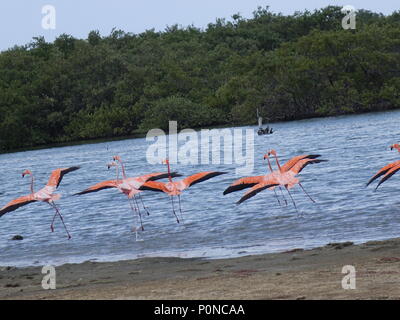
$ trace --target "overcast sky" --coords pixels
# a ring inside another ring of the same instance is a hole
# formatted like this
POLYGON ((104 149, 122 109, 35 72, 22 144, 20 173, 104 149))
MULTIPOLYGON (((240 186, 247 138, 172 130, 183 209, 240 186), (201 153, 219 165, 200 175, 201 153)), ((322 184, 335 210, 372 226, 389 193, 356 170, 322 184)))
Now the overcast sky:
POLYGON ((229 18, 235 13, 239 13, 245 17, 251 17, 254 10, 259 6, 270 6, 270 10, 277 13, 291 14, 295 11, 307 9, 312 10, 330 5, 351 5, 358 9, 362 8, 387 14, 400 9, 400 0, 348 0, 343 1, 307 0, 300 1, 276 0, 146 0, 140 1, 136 0, 0 0, 0 51, 16 45, 22 45, 27 43, 35 36, 43 35, 47 41, 53 41, 59 34, 66 33, 78 38, 86 38, 90 30, 99 30, 102 35, 108 35, 113 28, 121 29, 127 32, 139 33, 149 29, 164 30, 167 25, 178 24, 185 26, 192 24, 198 27, 204 27, 210 22, 214 22, 216 18, 229 18), (43 5, 53 5, 56 10, 56 30, 46 30, 42 28, 42 9, 43 5))

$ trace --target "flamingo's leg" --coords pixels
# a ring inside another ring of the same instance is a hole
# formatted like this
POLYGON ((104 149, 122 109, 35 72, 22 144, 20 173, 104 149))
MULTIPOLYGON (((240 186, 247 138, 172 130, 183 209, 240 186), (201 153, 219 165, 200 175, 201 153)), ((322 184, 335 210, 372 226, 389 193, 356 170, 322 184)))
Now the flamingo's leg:
POLYGON ((173 196, 171 196, 171 200, 173 213, 174 214, 178 224, 179 223, 180 223, 179 219, 175 211, 174 204, 173 196))
POLYGON ((183 218, 183 213, 181 207, 181 199, 179 194, 178 196, 179 210, 180 212, 182 223, 184 223, 183 218))
POLYGON ((65 223, 63 217, 60 212, 59 209, 53 201, 52 203, 48 203, 55 209, 56 213, 53 218, 53 222, 51 227, 53 231, 54 230, 53 225, 55 216, 58 214, 64 227, 68 237, 68 239, 71 239, 71 236, 65 223))
POLYGON ((138 227, 137 227, 139 223, 139 216, 138 211, 135 204, 132 199, 129 199, 128 197, 128 201, 133 212, 137 214, 134 214, 136 220, 135 224, 132 228, 132 232, 135 232, 135 240, 138 241, 139 241, 138 232, 138 227))
MULTIPOLYGON (((144 229, 141 216, 140 210, 138 210, 137 203, 135 198, 133 198, 128 201, 131 207, 132 211, 136 213, 137 214, 136 217, 139 217, 139 223, 140 221, 142 231, 144 231, 144 229), (135 201, 135 202, 132 200, 134 199, 135 201)), ((135 226, 135 232, 137 232, 137 228, 135 226)))
POLYGON ((135 203, 137 208, 138 208, 139 217, 142 231, 144 231, 144 229, 142 219, 141 213, 138 202, 137 201, 136 196, 133 196, 133 199, 135 203))
POLYGON ((50 228, 51 228, 51 232, 54 232, 54 224, 56 216, 58 215, 57 211, 56 211, 53 217, 52 222, 50 228))
POLYGON ((291 199, 298 214, 300 215, 299 211, 298 210, 295 202, 294 199, 291 194, 289 190, 290 189, 286 187, 286 189, 291 199))
POLYGON ((141 201, 142 205, 148 216, 150 215, 150 214, 147 207, 145 205, 142 198, 140 193, 139 192, 139 197, 141 201))
POLYGON ((281 206, 281 203, 275 189, 273 189, 275 196, 278 202, 279 206, 281 206))
POLYGON ((289 205, 288 204, 286 199, 284 195, 282 187, 279 185, 279 188, 281 192, 283 198, 285 202, 285 206, 289 205))
POLYGON ((301 187, 304 192, 309 198, 313 203, 315 203, 317 202, 313 199, 312 198, 306 191, 300 182, 298 183, 300 187, 301 187))

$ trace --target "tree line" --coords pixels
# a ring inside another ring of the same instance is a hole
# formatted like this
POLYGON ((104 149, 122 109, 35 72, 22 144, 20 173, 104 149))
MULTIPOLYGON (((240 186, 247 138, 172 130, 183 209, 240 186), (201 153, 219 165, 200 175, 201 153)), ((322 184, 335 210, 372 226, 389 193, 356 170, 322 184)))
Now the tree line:
POLYGON ((0 53, 0 151, 88 139, 128 136, 155 128, 168 129, 168 120, 177 120, 181 129, 228 125, 256 124, 256 108, 272 121, 386 110, 400 107, 400 11, 385 15, 365 10, 357 11, 356 30, 343 30, 341 22, 344 15, 338 6, 329 6, 320 10, 297 12, 291 15, 281 15, 260 6, 249 19, 236 14, 229 20, 219 19, 202 29, 191 26, 170 26, 160 33, 150 29, 137 35, 114 29, 108 36, 103 36, 97 31, 91 31, 85 39, 78 39, 64 33, 50 43, 42 37, 36 37, 27 45, 13 47, 0 53))

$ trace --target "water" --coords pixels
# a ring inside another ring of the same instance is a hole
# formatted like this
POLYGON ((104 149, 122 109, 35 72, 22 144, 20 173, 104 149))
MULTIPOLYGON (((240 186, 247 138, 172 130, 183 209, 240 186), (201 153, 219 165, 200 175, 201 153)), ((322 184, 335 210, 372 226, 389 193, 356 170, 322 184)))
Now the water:
POLYGON ((279 206, 272 192, 265 191, 239 206, 234 205, 243 192, 237 192, 223 197, 222 192, 232 181, 238 178, 235 174, 236 165, 174 165, 172 169, 186 175, 205 170, 226 171, 230 173, 194 186, 185 192, 182 198, 185 226, 177 224, 172 213, 169 198, 165 194, 149 192, 143 193, 143 198, 152 215, 144 218, 146 232, 140 234, 144 241, 136 241, 131 229, 134 219, 125 196, 112 189, 82 196, 72 195, 98 182, 114 178, 115 171, 106 169, 105 165, 116 153, 125 160, 127 173, 131 176, 166 170, 164 165, 150 165, 146 163, 145 152, 150 143, 143 139, 135 139, 4 154, 0 155, 1 175, 0 198, 1 206, 16 197, 29 193, 29 177, 21 178, 22 169, 31 169, 34 174, 36 191, 47 182, 50 171, 58 167, 81 165, 81 169, 65 176, 58 191, 63 195, 58 203, 73 237, 68 242, 61 223, 57 221, 55 233, 49 232, 53 210, 45 203, 30 204, 0 218, 0 265, 12 265, 19 266, 51 264, 76 263, 88 260, 110 261, 149 256, 168 256, 217 258, 280 251, 301 247, 308 248, 324 245, 329 242, 352 241, 357 243, 400 236, 400 224, 399 175, 395 175, 381 186, 378 192, 373 192, 373 187, 365 188, 365 182, 383 166, 400 158, 397 151, 389 151, 388 145, 398 142, 400 111, 307 120, 274 124, 274 135, 255 137, 255 175, 263 174, 267 168, 262 156, 270 148, 276 149, 282 161, 302 153, 321 154, 328 162, 308 166, 299 174, 304 186, 318 203, 312 204, 297 185, 292 192, 303 217, 299 216, 291 203, 286 207, 279 206), (24 235, 24 241, 10 241, 17 234, 24 235))

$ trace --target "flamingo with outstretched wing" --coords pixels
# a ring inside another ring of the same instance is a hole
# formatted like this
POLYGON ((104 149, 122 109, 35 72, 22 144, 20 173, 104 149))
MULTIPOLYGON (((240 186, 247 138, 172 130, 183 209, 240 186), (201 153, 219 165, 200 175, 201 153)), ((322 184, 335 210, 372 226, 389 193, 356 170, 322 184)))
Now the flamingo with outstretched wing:
POLYGON ((30 183, 31 194, 24 196, 18 198, 11 201, 2 208, 0 210, 0 217, 7 213, 15 210, 30 203, 38 201, 45 202, 49 204, 55 211, 55 215, 53 217, 51 225, 51 231, 54 232, 54 222, 57 215, 59 216, 63 224, 69 239, 71 239, 71 236, 64 222, 63 216, 61 214, 59 209, 55 203, 55 201, 60 199, 61 195, 54 193, 60 184, 65 174, 72 172, 79 169, 81 167, 75 166, 74 167, 64 168, 60 168, 53 170, 46 186, 34 193, 34 176, 30 170, 25 170, 22 174, 22 178, 26 175, 31 175, 31 185, 30 183))
POLYGON ((143 184, 138 190, 148 190, 158 192, 163 192, 169 195, 171 200, 173 212, 178 224, 180 222, 175 210, 173 197, 176 196, 178 197, 179 205, 179 210, 182 215, 181 203, 180 196, 184 190, 196 184, 207 180, 220 175, 225 174, 225 172, 210 171, 197 173, 179 181, 173 181, 170 171, 170 164, 168 159, 163 161, 163 164, 166 164, 168 167, 168 175, 169 182, 167 183, 153 181, 149 181, 143 184))
MULTIPOLYGON (((380 185, 386 181, 391 177, 398 171, 400 170, 400 160, 397 160, 397 161, 390 163, 379 170, 368 182, 366 186, 368 186, 379 177, 383 176, 383 177, 379 182, 376 187, 375 190, 376 191, 380 185)), ((400 145, 396 144, 394 144, 390 146, 391 150, 395 149, 399 151, 400 153, 400 145)))
MULTIPOLYGON (((300 180, 296 176, 309 164, 320 163, 328 160, 305 158, 298 161, 288 170, 284 172, 279 172, 275 171, 263 177, 260 182, 254 185, 237 203, 237 205, 249 199, 257 194, 262 191, 269 188, 277 186, 284 186, 292 200, 293 203, 297 211, 296 204, 289 190, 297 184, 301 185, 300 180)), ((314 201, 303 188, 302 188, 305 193, 309 196, 312 201, 314 201)))
MULTIPOLYGON (((108 168, 115 166, 117 171, 116 172, 116 180, 109 180, 100 182, 88 188, 81 192, 74 194, 77 195, 82 195, 99 191, 113 188, 117 189, 122 193, 126 195, 132 211, 137 213, 139 217, 141 226, 141 230, 144 231, 144 229, 141 212, 135 196, 143 192, 138 188, 147 181, 153 181, 169 177, 169 174, 160 172, 148 174, 136 177, 127 177, 125 171, 123 163, 119 156, 113 156, 113 162, 107 164, 108 168), (118 165, 115 161, 118 161, 121 167, 122 171, 123 178, 119 180, 119 174, 118 165)), ((149 215, 147 208, 144 203, 141 197, 142 204, 148 215, 149 215)), ((175 177, 182 176, 174 172, 170 174, 175 177)), ((133 231, 137 231, 136 229, 133 231)))

